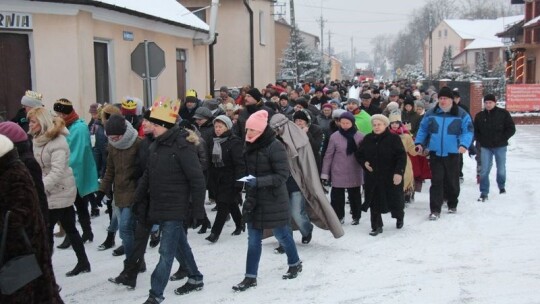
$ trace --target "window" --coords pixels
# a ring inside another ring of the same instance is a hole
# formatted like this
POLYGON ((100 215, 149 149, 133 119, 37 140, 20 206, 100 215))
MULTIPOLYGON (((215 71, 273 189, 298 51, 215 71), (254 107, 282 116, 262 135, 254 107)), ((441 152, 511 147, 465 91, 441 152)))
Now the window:
POLYGON ((260 45, 266 45, 266 41, 267 37, 266 32, 267 31, 266 27, 266 23, 264 11, 259 11, 259 33, 260 45))
POLYGON ((438 37, 441 38, 442 34, 440 29, 438 32, 438 37))
POLYGON ((95 73, 96 95, 96 101, 99 103, 107 102, 111 102, 110 85, 109 55, 108 52, 108 43, 101 41, 94 41, 94 53, 95 73))
POLYGON ((448 35, 448 33, 447 29, 444 29, 444 37, 446 38, 448 35))
POLYGON ((202 7, 191 7, 187 9, 189 10, 196 16, 204 22, 206 23, 206 8, 202 7))

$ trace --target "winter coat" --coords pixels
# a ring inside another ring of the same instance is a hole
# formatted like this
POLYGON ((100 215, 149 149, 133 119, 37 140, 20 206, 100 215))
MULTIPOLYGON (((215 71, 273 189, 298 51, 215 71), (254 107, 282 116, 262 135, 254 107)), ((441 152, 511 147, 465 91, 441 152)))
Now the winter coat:
POLYGON ((3 227, 7 211, 11 211, 9 220, 4 261, 8 261, 15 257, 29 253, 21 234, 18 230, 20 227, 24 229, 30 241, 32 249, 35 253, 38 264, 43 274, 11 295, 0 295, 0 303, 54 303, 63 303, 58 291, 52 266, 48 237, 48 230, 44 222, 40 210, 38 199, 31 176, 23 163, 18 159, 16 151, 12 150, 0 158, 0 235, 4 234, 3 227))
POLYGON ((406 160, 406 165, 403 177, 403 191, 408 192, 414 191, 414 178, 412 165, 411 161, 410 156, 416 156, 417 154, 415 147, 414 142, 410 134, 405 133, 399 135, 407 155, 406 160))
POLYGON ((474 132, 476 140, 480 143, 481 147, 490 148, 508 146, 508 140, 514 135, 516 131, 514 122, 510 114, 507 110, 495 106, 490 112, 486 109, 476 114, 474 121, 474 132))
POLYGON ((244 155, 246 162, 247 174, 257 177, 256 187, 247 187, 246 194, 246 202, 244 205, 244 213, 246 213, 246 206, 252 205, 251 217, 250 221, 255 229, 271 229, 284 226, 289 223, 289 198, 287 189, 285 183, 290 174, 287 156, 285 148, 281 142, 275 138, 275 132, 268 126, 262 135, 253 143, 246 142, 245 152, 244 155))
POLYGON ((311 124, 309 127, 307 134, 309 139, 309 142, 311 146, 316 162, 319 173, 321 170, 322 163, 320 151, 323 139, 324 138, 323 133, 321 129, 318 125, 311 124))
POLYGON ((191 124, 194 124, 195 123, 195 119, 193 117, 197 108, 199 107, 199 104, 198 104, 192 109, 190 109, 185 106, 182 106, 179 112, 179 116, 184 120, 188 120, 191 124))
MULTIPOLYGON (((347 145, 347 139, 337 131, 331 135, 327 150, 324 156, 321 177, 321 179, 331 180, 332 187, 343 188, 348 188, 359 187, 364 183, 363 178, 363 171, 361 166, 355 159, 354 154, 346 155, 347 145)), ((358 145, 363 140, 364 136, 358 131, 355 135, 355 141, 358 145)))
POLYGON ((33 148, 35 158, 38 162, 42 169, 44 189, 47 196, 48 204, 49 209, 56 209, 65 208, 73 205, 77 192, 76 184, 72 169, 69 165, 70 151, 65 135, 60 134, 44 144, 35 138, 33 148))
POLYGON ((367 112, 370 116, 377 114, 381 114, 382 112, 382 110, 377 106, 372 103, 371 103, 369 107, 366 107, 362 105, 360 107, 363 111, 367 112))
POLYGON ((76 182, 78 193, 82 197, 94 192, 98 189, 98 175, 90 141, 90 134, 87 126, 83 119, 78 119, 68 126, 69 134, 66 138, 68 143, 70 152, 69 165, 73 170, 73 174, 76 182))
MULTIPOLYGON (((216 167, 214 163, 210 160, 209 169, 209 188, 214 190, 214 195, 219 202, 233 202, 235 199, 237 194, 242 191, 243 183, 236 181, 245 176, 246 171, 244 158, 243 157, 243 141, 235 135, 229 130, 221 136, 229 138, 225 142, 221 143, 223 167, 216 167)), ((214 144, 212 140, 210 147, 211 152, 213 149, 214 144)))
POLYGON ((195 133, 190 133, 175 126, 156 138, 149 148, 149 156, 146 168, 137 188, 136 193, 137 204, 145 204, 140 201, 149 196, 148 206, 140 206, 140 210, 146 210, 147 214, 137 216, 143 217, 151 222, 188 220, 190 218, 201 219, 205 217, 204 203, 206 188, 204 175, 199 162, 195 145, 198 139, 195 133))
POLYGON ((211 152, 208 148, 212 141, 213 141, 214 129, 213 125, 212 120, 209 120, 200 126, 198 128, 199 133, 203 140, 206 145, 206 149, 205 150, 207 154, 207 159, 210 159, 211 153, 211 152))
POLYGON ((460 146, 467 148, 471 145, 474 133, 473 125, 469 114, 460 107, 454 103, 450 111, 445 113, 438 104, 432 109, 426 112, 424 117, 421 122, 415 141, 416 145, 420 144, 427 148, 432 153, 440 157, 445 157, 449 154, 457 154, 460 146))
POLYGON ((142 139, 137 138, 131 147, 123 150, 116 148, 109 143, 108 150, 107 168, 100 185, 99 190, 105 193, 110 193, 114 184, 114 192, 113 194, 116 206, 120 208, 130 207, 135 202, 135 192, 137 185, 138 178, 137 173, 138 169, 137 156, 142 139))
POLYGON ((411 129, 409 130, 412 134, 416 134, 418 130, 420 122, 422 117, 419 115, 413 110, 412 110, 408 112, 404 110, 403 112, 402 110, 402 122, 405 124, 410 123, 411 129))
POLYGON ((364 169, 365 175, 365 202, 371 206, 378 205, 382 213, 386 213, 392 210, 399 210, 404 208, 403 187, 403 180, 399 185, 394 185, 393 180, 394 174, 404 175, 407 159, 406 153, 401 140, 398 135, 390 133, 387 128, 382 134, 369 133, 360 144, 355 154, 356 160, 361 164, 364 169), (368 161, 373 171, 371 172, 364 166, 368 161))
POLYGON ((287 107, 280 107, 279 109, 279 113, 281 113, 288 117, 293 115, 294 111, 294 108, 289 105, 285 106, 287 107))
POLYGON ((96 167, 98 171, 98 177, 102 177, 104 175, 106 167, 107 153, 108 139, 105 133, 104 127, 101 120, 94 120, 92 124, 89 127, 91 138, 93 135, 93 140, 91 139, 91 143, 93 142, 92 150, 96 164, 96 167))

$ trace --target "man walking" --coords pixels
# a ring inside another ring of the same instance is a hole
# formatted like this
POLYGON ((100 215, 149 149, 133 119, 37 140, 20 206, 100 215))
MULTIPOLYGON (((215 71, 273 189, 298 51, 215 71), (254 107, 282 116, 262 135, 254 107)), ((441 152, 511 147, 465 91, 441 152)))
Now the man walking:
POLYGON ((508 141, 515 133, 515 125, 508 111, 496 106, 496 99, 493 94, 489 94, 484 97, 484 110, 476 114, 474 121, 475 137, 480 144, 481 148, 480 155, 481 162, 480 179, 480 197, 478 201, 485 202, 488 198, 490 184, 489 177, 493 159, 494 156, 497 168, 497 175, 496 179, 500 194, 506 193, 505 187, 506 177, 506 156, 508 141))
POLYGON ((435 107, 427 112, 421 122, 415 143, 417 151, 421 153, 425 146, 430 152, 430 163, 432 174, 430 193, 430 205, 431 213, 429 217, 430 220, 437 220, 440 216, 443 200, 447 198, 448 210, 449 213, 455 213, 457 207, 460 190, 459 179, 459 154, 465 153, 471 144, 473 137, 473 125, 469 114, 459 106, 453 102, 453 97, 452 90, 445 86, 440 89, 438 103, 435 107))

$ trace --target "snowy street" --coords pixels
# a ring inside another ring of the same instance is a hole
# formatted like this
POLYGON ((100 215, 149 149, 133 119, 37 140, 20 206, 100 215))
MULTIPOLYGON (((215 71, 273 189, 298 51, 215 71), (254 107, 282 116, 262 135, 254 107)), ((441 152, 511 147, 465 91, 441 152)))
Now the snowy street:
MULTIPOLYGON (((274 254, 273 249, 278 246, 275 237, 264 240, 257 287, 237 294, 230 288, 243 279, 247 246, 247 232, 235 237, 230 235, 234 228, 232 221, 227 222, 218 242, 213 245, 204 239, 209 234, 199 235, 193 230, 189 230, 189 240, 205 283, 204 290, 181 296, 174 295, 174 289, 184 284, 185 280, 168 283, 165 292, 165 303, 449 303, 514 303, 539 303, 540 273, 540 135, 538 126, 516 126, 518 130, 508 146, 506 195, 499 195, 495 179, 496 168, 494 163, 491 173, 491 187, 488 202, 476 202, 480 194, 476 182, 476 162, 466 154, 464 158, 464 181, 456 214, 447 214, 445 205, 439 221, 429 221, 429 181, 425 182, 422 193, 416 193, 416 199, 405 211, 405 224, 402 230, 397 230, 389 214, 383 215, 384 232, 376 237, 370 236, 369 213, 363 213, 359 226, 351 226, 351 216, 347 214, 344 225, 345 235, 339 239, 334 239, 330 232, 315 228, 312 242, 307 245, 301 244, 299 231, 294 236, 303 265, 303 271, 295 280, 282 280, 281 276, 287 271, 286 256, 274 254)), ((62 287, 61 295, 66 303, 143 303, 148 296, 151 274, 159 258, 158 248, 148 248, 146 256, 147 272, 139 275, 135 291, 107 282, 108 277, 116 277, 122 269, 123 257, 112 257, 112 249, 98 252, 97 248, 105 239, 109 220, 102 207, 100 216, 92 220, 95 242, 85 244, 93 272, 69 278, 64 275, 76 265, 76 257, 72 249, 62 250, 54 248, 53 264, 58 284, 62 287)), ((209 218, 213 222, 216 213, 209 210, 214 206, 206 206, 209 218)), ((62 238, 55 238, 55 246, 62 242, 62 238)), ((116 234, 116 246, 122 242, 116 234)), ((175 261, 172 271, 176 271, 178 265, 175 261)))

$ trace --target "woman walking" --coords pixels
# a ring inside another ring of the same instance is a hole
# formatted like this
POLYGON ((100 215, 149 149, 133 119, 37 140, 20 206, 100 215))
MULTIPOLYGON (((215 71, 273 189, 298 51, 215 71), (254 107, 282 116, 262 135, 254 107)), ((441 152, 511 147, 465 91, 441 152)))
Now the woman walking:
POLYGON ((34 108, 28 113, 29 127, 29 132, 33 137, 34 156, 42 168, 44 188, 47 195, 49 210, 49 241, 52 248, 54 242, 53 237, 54 224, 59 221, 64 229, 70 242, 72 244, 78 260, 77 264, 74 269, 65 274, 68 276, 74 276, 91 270, 90 266, 81 237, 75 226, 75 211, 73 206, 77 193, 73 172, 69 165, 69 158, 70 152, 66 137, 69 133, 62 118, 52 116, 49 111, 44 108, 34 108))

